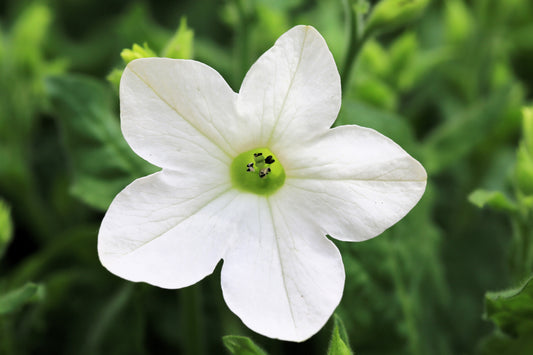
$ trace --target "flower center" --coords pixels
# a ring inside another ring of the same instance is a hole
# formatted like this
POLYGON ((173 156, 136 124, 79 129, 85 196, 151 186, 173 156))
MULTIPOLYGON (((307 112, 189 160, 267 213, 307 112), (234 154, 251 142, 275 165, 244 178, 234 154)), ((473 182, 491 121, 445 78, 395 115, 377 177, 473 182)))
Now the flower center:
POLYGON ((235 158, 231 165, 231 177, 234 187, 244 191, 251 192, 262 195, 269 195, 273 193, 281 187, 285 180, 285 172, 281 164, 270 150, 266 148, 258 148, 242 153, 235 158))

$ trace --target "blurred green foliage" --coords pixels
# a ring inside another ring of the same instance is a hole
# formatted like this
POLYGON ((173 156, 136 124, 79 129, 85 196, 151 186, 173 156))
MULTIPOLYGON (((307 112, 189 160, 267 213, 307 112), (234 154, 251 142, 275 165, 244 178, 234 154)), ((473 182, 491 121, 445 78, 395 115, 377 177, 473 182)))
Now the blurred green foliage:
POLYGON ((212 354, 256 350, 249 336, 270 354, 319 354, 342 353, 342 343, 358 354, 533 354, 531 318, 531 282, 522 283, 533 274, 533 120, 530 106, 533 89, 533 3, 529 0, 337 1, 329 0, 137 1, 109 0, 104 3, 85 0, 8 0, 0 4, 0 196, 10 207, 0 203, 0 286, 0 354, 54 353, 59 354, 212 354), (236 91, 250 65, 285 31, 297 24, 311 24, 324 35, 344 79, 343 105, 336 124, 358 124, 376 129, 399 143, 425 166, 429 175, 427 194, 406 218, 377 238, 361 243, 339 243, 347 273, 344 297, 337 311, 345 325, 345 332, 334 319, 315 337, 301 344, 286 343, 253 335, 223 303, 218 272, 186 290, 170 291, 117 279, 100 265, 96 251, 96 236, 103 213, 116 193, 134 179, 155 170, 132 152, 119 131, 117 84, 125 63, 134 58, 158 55, 199 60, 217 69, 236 91), (370 29, 364 44, 355 50, 353 71, 345 70, 345 59, 349 51, 349 18, 356 31, 370 22, 370 29))
POLYGON ((233 336, 223 336, 223 342, 225 346, 229 351, 233 355, 265 355, 267 354, 250 339, 251 338, 240 336, 233 336))

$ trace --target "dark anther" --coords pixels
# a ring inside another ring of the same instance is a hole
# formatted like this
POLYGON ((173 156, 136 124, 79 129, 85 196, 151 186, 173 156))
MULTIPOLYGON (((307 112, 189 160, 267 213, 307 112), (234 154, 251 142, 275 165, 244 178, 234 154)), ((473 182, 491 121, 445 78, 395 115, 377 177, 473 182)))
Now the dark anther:
POLYGON ((275 161, 272 157, 271 155, 267 156, 265 159, 265 163, 267 164, 271 164, 275 162, 275 161))
POLYGON ((254 153, 254 157, 262 156, 262 153, 254 153))
POLYGON ((260 178, 264 178, 267 174, 271 172, 271 169, 269 168, 264 168, 259 171, 259 176, 260 178))
POLYGON ((245 171, 249 172, 253 172, 256 170, 253 167, 253 163, 249 163, 248 165, 247 163, 247 170, 245 171))

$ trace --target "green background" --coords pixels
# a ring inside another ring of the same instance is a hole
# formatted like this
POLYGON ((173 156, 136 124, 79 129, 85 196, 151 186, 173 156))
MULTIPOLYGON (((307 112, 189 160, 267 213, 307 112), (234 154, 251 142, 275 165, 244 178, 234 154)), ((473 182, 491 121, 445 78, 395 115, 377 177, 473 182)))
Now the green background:
POLYGON ((327 345, 340 337, 332 319, 316 336, 301 344, 272 340, 249 331, 224 304, 220 287, 220 264, 214 274, 184 290, 165 290, 121 280, 104 269, 97 259, 96 246, 98 228, 110 200, 130 182, 155 170, 132 152, 122 137, 118 122, 117 71, 125 66, 120 52, 136 43, 160 55, 196 59, 214 67, 236 91, 249 67, 283 33, 296 24, 313 25, 326 39, 343 77, 343 105, 336 124, 358 124, 371 127, 393 139, 425 166, 429 176, 426 194, 406 218, 380 236, 363 243, 336 243, 342 254, 347 274, 344 296, 336 313, 346 326, 344 337, 356 354, 533 354, 533 288, 526 282, 533 271, 533 148, 533 124, 522 126, 522 108, 531 102, 533 85, 533 3, 529 0, 436 0, 422 4, 419 12, 372 24, 378 28, 365 40, 350 72, 346 68, 351 18, 363 25, 376 1, 304 0, 195 1, 57 0, 41 1, 7 0, 0 3, 0 200, 0 354, 260 354, 259 350, 224 335, 248 336, 270 354, 323 354, 346 348, 327 345), (182 31, 175 35, 183 17, 182 31))

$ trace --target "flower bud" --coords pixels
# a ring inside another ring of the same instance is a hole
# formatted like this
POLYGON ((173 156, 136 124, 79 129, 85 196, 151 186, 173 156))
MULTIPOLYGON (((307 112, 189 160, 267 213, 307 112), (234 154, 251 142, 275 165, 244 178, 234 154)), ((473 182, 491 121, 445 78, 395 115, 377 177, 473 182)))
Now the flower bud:
POLYGON ((388 32, 393 30, 412 21, 421 15, 430 0, 381 0, 376 6, 371 13, 366 30, 369 32, 388 32))
POLYGON ((179 28, 174 35, 169 41, 163 51, 161 56, 165 57, 177 59, 193 59, 193 49, 194 31, 187 26, 187 21, 185 17, 182 17, 179 28))
POLYGON ((120 54, 125 63, 127 64, 132 61, 136 59, 153 57, 157 57, 156 53, 149 48, 147 44, 148 43, 144 43, 143 47, 137 44, 133 45, 132 49, 124 49, 120 54))

